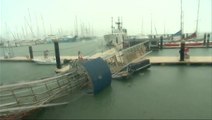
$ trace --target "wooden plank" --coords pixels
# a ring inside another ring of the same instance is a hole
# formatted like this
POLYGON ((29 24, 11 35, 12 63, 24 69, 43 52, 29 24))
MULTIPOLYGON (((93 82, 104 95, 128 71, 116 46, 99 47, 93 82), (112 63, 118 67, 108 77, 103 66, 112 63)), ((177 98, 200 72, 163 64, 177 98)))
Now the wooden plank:
POLYGON ((190 64, 212 64, 212 56, 192 56, 188 59, 185 59, 185 61, 179 61, 180 58, 176 56, 167 56, 153 57, 149 56, 151 57, 147 57, 147 59, 150 59, 151 64, 187 64, 185 63, 190 64))

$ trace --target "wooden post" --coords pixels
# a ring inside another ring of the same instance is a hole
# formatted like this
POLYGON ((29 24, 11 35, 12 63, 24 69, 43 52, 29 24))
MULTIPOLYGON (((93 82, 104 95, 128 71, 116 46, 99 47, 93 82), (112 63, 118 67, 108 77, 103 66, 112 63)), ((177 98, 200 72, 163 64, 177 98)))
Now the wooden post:
POLYGON ((55 40, 54 43, 55 53, 56 61, 56 65, 58 69, 61 69, 61 63, 60 58, 59 45, 58 41, 55 40))
POLYGON ((210 34, 208 34, 207 37, 207 47, 209 47, 210 34))
POLYGON ((163 36, 161 36, 160 39, 160 49, 164 48, 163 47, 163 36))
POLYGON ((204 37, 203 45, 206 45, 206 40, 207 36, 205 32, 204 37))
POLYGON ((180 54, 180 61, 184 61, 184 54, 185 42, 183 40, 181 43, 181 47, 179 52, 180 54))
POLYGON ((29 46, 30 59, 33 59, 33 53, 32 46, 29 46))

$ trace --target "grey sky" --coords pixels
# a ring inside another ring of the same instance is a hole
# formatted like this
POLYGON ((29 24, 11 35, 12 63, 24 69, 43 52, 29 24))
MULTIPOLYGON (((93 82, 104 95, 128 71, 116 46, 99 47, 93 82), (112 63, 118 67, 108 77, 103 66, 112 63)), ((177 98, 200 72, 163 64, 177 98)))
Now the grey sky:
MULTIPOLYGON (((50 31, 50 26, 52 27, 52 31, 57 33, 60 28, 62 31, 67 33, 71 33, 74 29, 75 15, 78 19, 78 25, 83 24, 92 26, 94 30, 97 35, 103 35, 110 32, 111 20, 112 15, 116 21, 118 16, 120 16, 123 18, 123 22, 124 27, 128 29, 128 34, 138 34, 142 32, 146 34, 150 34, 150 29, 151 17, 152 15, 153 27, 153 33, 155 33, 155 28, 159 34, 166 32, 167 33, 173 33, 177 32, 180 28, 180 0, 0 0, 1 21, 1 36, 8 37, 6 36, 11 36, 9 31, 18 34, 22 34, 24 27, 30 34, 30 30, 26 26, 26 20, 31 25, 33 30, 35 34, 39 34, 44 33, 44 28, 49 35, 50 31), (31 16, 31 20, 30 21, 29 12, 31 16), (142 20, 143 22, 143 28, 142 25, 142 20)), ((184 32, 194 32, 196 27, 197 12, 197 8, 198 0, 183 0, 184 24, 184 32)), ((199 32, 211 32, 211 18, 212 14, 211 7, 211 0, 200 0, 199 27, 199 32)))

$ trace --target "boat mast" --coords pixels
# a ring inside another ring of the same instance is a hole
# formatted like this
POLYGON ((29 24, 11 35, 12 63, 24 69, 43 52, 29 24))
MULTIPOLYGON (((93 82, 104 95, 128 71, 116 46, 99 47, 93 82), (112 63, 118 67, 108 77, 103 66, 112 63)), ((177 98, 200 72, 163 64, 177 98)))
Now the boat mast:
POLYGON ((180 23, 180 27, 182 28, 180 28, 182 35, 183 33, 183 19, 182 21, 183 17, 182 4, 182 0, 181 1, 181 15, 180 20, 181 18, 180 23))
POLYGON ((35 15, 36 19, 37 29, 37 37, 40 38, 40 31, 39 26, 38 15, 35 15))
POLYGON ((200 1, 201 0, 198 0, 198 5, 197 16, 196 29, 196 34, 198 30, 198 25, 199 13, 200 1))
POLYGON ((78 25, 77 16, 75 16, 75 35, 78 36, 78 25))
POLYGON ((44 32, 44 36, 46 36, 46 31, 45 27, 44 20, 42 15, 40 15, 42 22, 42 24, 44 32))
POLYGON ((164 36, 166 32, 165 20, 164 21, 164 36))
POLYGON ((114 29, 113 24, 113 17, 111 17, 111 31, 113 35, 113 27, 114 29))
POLYGON ((115 23, 118 25, 118 30, 122 29, 121 28, 120 24, 121 26, 121 24, 119 16, 118 18, 118 22, 115 23))
POLYGON ((120 25, 122 26, 120 26, 122 30, 123 24, 123 20, 121 16, 121 22, 120 20, 121 24, 120 25))
POLYGON ((32 22, 30 12, 28 7, 29 22, 31 23, 28 23, 29 28, 32 34, 33 38, 35 38, 35 34, 34 34, 32 26, 32 22))
POLYGON ((152 32, 152 13, 151 16, 151 38, 153 33, 152 32))
POLYGON ((143 24, 143 18, 142 16, 142 20, 141 31, 141 35, 144 35, 143 24))

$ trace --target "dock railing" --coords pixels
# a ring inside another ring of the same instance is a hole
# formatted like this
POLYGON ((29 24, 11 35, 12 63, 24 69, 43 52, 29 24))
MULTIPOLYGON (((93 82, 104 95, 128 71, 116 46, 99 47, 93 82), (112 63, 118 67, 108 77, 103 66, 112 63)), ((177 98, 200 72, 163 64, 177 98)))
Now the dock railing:
POLYGON ((33 81, 30 82, 20 83, 9 85, 0 86, 0 116, 6 115, 19 111, 30 110, 33 108, 38 107, 63 96, 69 94, 73 91, 79 88, 84 83, 87 78, 86 77, 83 73, 79 74, 76 72, 71 72, 63 74, 62 74, 51 77, 33 81), (21 108, 22 110, 18 109, 21 108))
POLYGON ((120 71, 121 70, 127 65, 132 62, 136 62, 140 60, 145 57, 145 56, 151 52, 148 47, 149 45, 149 41, 145 41, 143 42, 138 44, 130 47, 131 48, 127 48, 121 51, 117 52, 113 54, 109 57, 105 59, 107 62, 110 68, 112 73, 115 73, 120 71))

